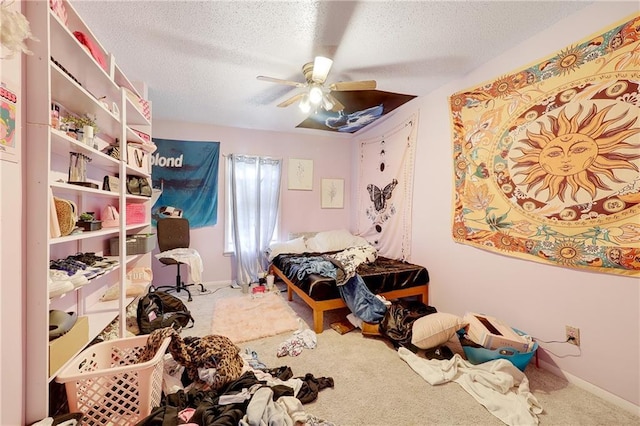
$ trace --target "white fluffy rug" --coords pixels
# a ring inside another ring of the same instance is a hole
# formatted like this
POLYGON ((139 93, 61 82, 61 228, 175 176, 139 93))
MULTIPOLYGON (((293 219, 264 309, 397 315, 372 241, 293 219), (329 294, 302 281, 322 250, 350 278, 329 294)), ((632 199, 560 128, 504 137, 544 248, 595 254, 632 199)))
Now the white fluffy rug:
POLYGON ((302 323, 284 299, 277 293, 267 293, 260 297, 254 298, 246 294, 236 297, 218 299, 214 301, 211 334, 227 336, 233 343, 239 343, 279 334, 300 328, 302 323))

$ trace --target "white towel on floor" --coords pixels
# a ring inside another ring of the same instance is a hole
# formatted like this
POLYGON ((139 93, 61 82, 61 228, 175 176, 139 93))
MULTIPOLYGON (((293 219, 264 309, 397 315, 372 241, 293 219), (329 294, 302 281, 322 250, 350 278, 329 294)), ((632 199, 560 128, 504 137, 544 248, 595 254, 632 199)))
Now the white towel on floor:
POLYGON ((534 395, 530 392, 528 378, 508 360, 498 359, 475 365, 465 360, 458 354, 454 354, 453 358, 449 360, 424 359, 403 347, 399 347, 398 352, 399 356, 416 372, 431 385, 435 385, 453 381, 460 385, 492 414, 508 425, 538 425, 538 414, 542 413, 542 409, 534 395))
POLYGON ((170 258, 188 265, 191 279, 194 284, 201 284, 202 282, 203 264, 200 255, 195 249, 187 248, 178 248, 169 250, 156 254, 156 258, 170 258))

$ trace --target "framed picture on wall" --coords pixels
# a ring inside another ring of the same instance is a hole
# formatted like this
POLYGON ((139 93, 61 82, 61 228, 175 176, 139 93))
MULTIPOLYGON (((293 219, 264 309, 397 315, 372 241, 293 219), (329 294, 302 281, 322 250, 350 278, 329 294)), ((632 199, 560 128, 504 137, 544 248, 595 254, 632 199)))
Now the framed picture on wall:
POLYGON ((313 160, 299 159, 293 159, 289 159, 288 174, 288 190, 312 190, 313 182, 313 160))
POLYGON ((20 116, 19 118, 20 109, 19 100, 17 94, 17 90, 13 89, 16 85, 7 84, 4 81, 0 83, 0 160, 19 163, 20 159, 20 116))
POLYGON ((344 179, 321 179, 321 208, 334 208, 339 209, 344 208, 344 179))

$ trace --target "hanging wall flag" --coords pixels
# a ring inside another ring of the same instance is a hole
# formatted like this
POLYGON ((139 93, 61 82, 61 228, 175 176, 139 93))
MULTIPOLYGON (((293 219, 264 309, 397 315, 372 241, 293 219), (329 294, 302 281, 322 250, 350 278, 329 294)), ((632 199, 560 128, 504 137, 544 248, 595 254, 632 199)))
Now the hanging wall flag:
POLYGON ((379 254, 386 257, 408 261, 410 257, 411 239, 411 219, 413 187, 414 162, 417 132, 418 112, 386 134, 371 139, 360 141, 360 173, 358 187, 358 220, 357 224, 358 234, 363 237, 377 249, 379 254))
POLYGON ((154 225, 156 220, 164 215, 166 211, 178 209, 182 211, 182 216, 189 220, 191 228, 196 228, 215 225, 217 220, 219 155, 219 142, 184 141, 152 138, 157 147, 151 159, 153 184, 154 188, 162 188, 162 193, 152 208, 152 214, 154 225))

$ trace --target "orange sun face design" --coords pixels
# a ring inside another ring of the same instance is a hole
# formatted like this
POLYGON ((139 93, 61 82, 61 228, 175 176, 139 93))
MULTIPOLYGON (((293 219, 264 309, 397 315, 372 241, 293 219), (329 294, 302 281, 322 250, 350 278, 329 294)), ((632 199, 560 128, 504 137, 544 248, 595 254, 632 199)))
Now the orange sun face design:
POLYGON ((640 128, 637 124, 638 118, 637 107, 621 108, 612 113, 615 103, 600 108, 595 102, 587 109, 583 104, 579 104, 574 114, 568 113, 566 107, 560 108, 560 112, 555 116, 548 114, 542 119, 527 127, 526 135, 513 150, 520 152, 524 155, 511 157, 513 171, 518 170, 514 177, 523 177, 518 184, 523 187, 536 198, 546 198, 547 202, 557 197, 563 203, 568 194, 573 201, 578 201, 578 194, 580 190, 589 195, 591 200, 595 198, 598 190, 611 190, 610 183, 624 183, 615 173, 616 169, 638 171, 638 166, 631 161, 640 158, 638 151, 640 146, 638 136, 640 128))

